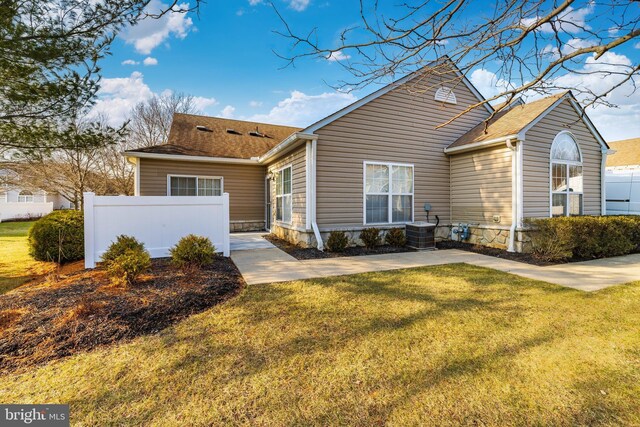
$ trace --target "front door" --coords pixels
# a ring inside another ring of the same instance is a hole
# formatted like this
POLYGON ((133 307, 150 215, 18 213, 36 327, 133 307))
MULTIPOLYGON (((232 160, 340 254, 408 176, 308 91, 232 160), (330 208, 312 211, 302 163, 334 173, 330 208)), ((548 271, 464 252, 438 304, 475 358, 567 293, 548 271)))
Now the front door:
POLYGON ((271 203, 271 180, 268 176, 265 181, 265 200, 266 204, 265 213, 265 227, 267 231, 270 231, 271 225, 272 212, 271 203))

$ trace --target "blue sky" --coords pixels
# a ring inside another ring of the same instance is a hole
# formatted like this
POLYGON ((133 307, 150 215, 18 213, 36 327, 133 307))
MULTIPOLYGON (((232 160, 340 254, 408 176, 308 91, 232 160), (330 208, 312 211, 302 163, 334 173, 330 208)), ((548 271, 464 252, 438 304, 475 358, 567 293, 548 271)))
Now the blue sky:
MULTIPOLYGON (((377 88, 373 86, 351 93, 339 93, 330 85, 353 78, 335 61, 319 58, 309 58, 297 62, 295 67, 284 67, 287 63, 273 53, 288 54, 292 42, 272 32, 283 27, 274 11, 264 0, 209 0, 201 6, 199 16, 194 13, 169 15, 160 20, 147 20, 122 32, 113 45, 112 54, 103 60, 103 87, 96 109, 108 113, 114 122, 122 121, 134 103, 167 90, 187 93, 197 97, 197 103, 203 114, 300 126, 304 126, 343 107, 377 88)), ((303 32, 318 27, 320 40, 326 44, 336 43, 341 30, 359 24, 359 6, 357 1, 315 0, 273 0, 279 10, 296 31, 303 32)), ((600 108, 588 112, 608 140, 640 136, 640 96, 620 94, 622 108, 615 110, 600 108), (622 120, 629 123, 625 126, 611 125, 622 120)), ((478 69, 469 77, 484 95, 495 94, 496 79, 492 69, 478 69)), ((614 59, 637 64, 640 53, 640 43, 635 47, 631 43, 616 51, 614 59)), ((158 7, 160 0, 153 0, 152 7, 158 7)), ((594 13, 583 7, 583 14, 594 13)))

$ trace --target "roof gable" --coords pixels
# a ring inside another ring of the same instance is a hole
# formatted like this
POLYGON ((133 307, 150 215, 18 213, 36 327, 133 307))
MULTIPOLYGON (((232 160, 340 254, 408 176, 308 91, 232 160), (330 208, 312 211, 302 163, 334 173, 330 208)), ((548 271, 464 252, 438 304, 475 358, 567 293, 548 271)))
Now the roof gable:
MULTIPOLYGON (((347 114, 405 84, 428 73, 430 68, 433 68, 434 64, 441 62, 445 65, 450 67, 451 71, 476 98, 480 101, 485 101, 485 99, 466 77, 448 57, 444 56, 438 60, 432 62, 420 69, 383 87, 346 107, 322 119, 305 128, 302 132, 311 134, 337 120, 347 114)), ((483 105, 489 113, 493 113, 493 109, 487 102, 483 105)))
POLYGON ((512 106, 508 109, 499 112, 490 120, 488 124, 484 122, 477 125, 464 135, 447 147, 446 151, 450 152, 453 148, 457 151, 467 148, 478 147, 490 142, 499 142, 511 137, 523 139, 526 132, 547 114, 565 101, 569 102, 580 118, 604 149, 608 148, 606 143, 584 111, 577 102, 570 91, 562 92, 533 102, 512 106))

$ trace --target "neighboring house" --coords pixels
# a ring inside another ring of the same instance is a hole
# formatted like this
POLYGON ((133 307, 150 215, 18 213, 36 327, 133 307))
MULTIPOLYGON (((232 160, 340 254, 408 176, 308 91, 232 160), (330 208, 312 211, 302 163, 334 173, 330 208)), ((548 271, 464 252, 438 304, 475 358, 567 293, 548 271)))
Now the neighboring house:
POLYGON ((522 232, 525 218, 604 213, 604 164, 609 148, 569 91, 524 105, 519 101, 484 124, 494 110, 488 105, 474 109, 446 126, 437 127, 484 98, 452 64, 449 73, 429 73, 429 67, 408 76, 303 129, 176 113, 167 144, 125 152, 136 167, 136 195, 216 195, 226 192, 230 195, 231 231, 267 229, 281 237, 305 245, 321 247, 330 230, 344 230, 356 237, 365 226, 387 229, 426 219, 425 203, 431 204, 430 219, 437 215, 441 221, 437 233, 440 238, 451 237, 452 228, 462 224, 470 226, 472 242, 522 251, 528 238, 522 232), (448 83, 459 77, 459 84, 448 83))
POLYGON ((630 139, 614 141, 608 143, 610 147, 614 152, 607 157, 606 167, 608 171, 625 171, 636 170, 640 171, 640 138, 634 138, 630 139))
POLYGON ((38 218, 47 214, 56 209, 68 209, 72 207, 71 203, 57 193, 46 192, 42 190, 34 190, 4 187, 0 189, 0 222, 10 220, 38 218))
POLYGON ((640 214, 640 138, 630 139, 610 142, 609 146, 615 152, 607 157, 606 174, 607 214, 640 214))
POLYGON ((6 169, 0 169, 0 222, 10 220, 38 218, 51 212, 55 209, 68 209, 72 207, 71 203, 69 202, 57 192, 47 192, 43 190, 16 186, 6 182, 16 182, 17 178, 14 173, 6 169))

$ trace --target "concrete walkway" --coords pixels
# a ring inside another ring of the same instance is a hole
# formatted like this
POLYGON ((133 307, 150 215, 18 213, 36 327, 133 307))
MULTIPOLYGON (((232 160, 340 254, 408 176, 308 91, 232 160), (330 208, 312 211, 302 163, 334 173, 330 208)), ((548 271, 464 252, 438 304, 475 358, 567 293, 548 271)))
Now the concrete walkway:
POLYGON ((239 233, 230 233, 230 248, 232 252, 235 251, 259 249, 265 249, 276 248, 273 244, 264 239, 265 232, 239 232, 239 233))
POLYGON ((332 258, 309 260, 297 260, 276 247, 267 249, 255 249, 232 252, 231 256, 248 284, 258 284, 379 271, 455 263, 466 263, 491 268, 529 278, 548 282, 585 291, 593 291, 619 284, 640 280, 640 254, 576 263, 545 267, 540 267, 527 264, 454 249, 425 252, 413 252, 365 256, 332 258))

